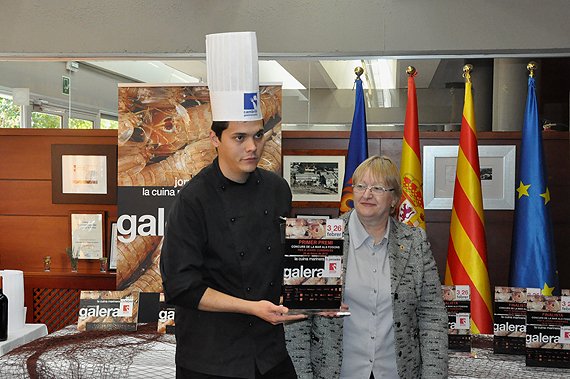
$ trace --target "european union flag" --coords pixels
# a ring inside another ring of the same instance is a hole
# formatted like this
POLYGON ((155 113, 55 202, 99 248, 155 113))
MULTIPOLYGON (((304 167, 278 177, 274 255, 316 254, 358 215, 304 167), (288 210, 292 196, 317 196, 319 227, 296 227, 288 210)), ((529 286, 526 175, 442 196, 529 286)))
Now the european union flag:
POLYGON ((352 176, 358 165, 368 158, 367 133, 364 93, 361 79, 358 77, 355 81, 356 91, 355 102, 355 106, 350 136, 346 162, 340 211, 342 213, 346 212, 353 208, 352 185, 352 176))
POLYGON ((535 79, 531 76, 528 81, 528 92, 522 133, 521 150, 519 162, 519 179, 517 188, 510 272, 510 285, 516 287, 540 288, 544 295, 560 294, 559 287, 549 207, 550 201, 550 196, 544 164, 541 129, 539 123, 535 87, 535 79))

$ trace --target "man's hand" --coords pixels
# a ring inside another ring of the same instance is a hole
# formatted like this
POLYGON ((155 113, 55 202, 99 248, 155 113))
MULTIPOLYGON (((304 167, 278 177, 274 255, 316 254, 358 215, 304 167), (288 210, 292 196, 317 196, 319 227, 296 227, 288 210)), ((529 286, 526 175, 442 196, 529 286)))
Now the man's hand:
POLYGON ((201 299, 198 309, 203 311, 218 312, 227 312, 247 314, 258 317, 274 325, 290 321, 304 319, 308 316, 302 315, 288 315, 288 308, 280 305, 276 305, 266 300, 255 301, 247 300, 225 294, 211 288, 207 288, 201 299))
POLYGON ((302 314, 294 315, 289 315, 287 314, 289 310, 287 307, 280 305, 276 305, 266 300, 262 300, 256 302, 252 311, 252 314, 274 325, 286 322, 304 319, 308 317, 302 314))

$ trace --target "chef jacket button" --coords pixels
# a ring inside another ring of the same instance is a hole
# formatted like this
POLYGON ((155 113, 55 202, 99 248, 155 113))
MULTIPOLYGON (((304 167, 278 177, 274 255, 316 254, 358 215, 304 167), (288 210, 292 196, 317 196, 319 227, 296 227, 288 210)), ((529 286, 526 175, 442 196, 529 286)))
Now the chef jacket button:
POLYGON ((226 189, 225 185, 222 185, 221 188, 223 191, 226 189))
POLYGON ((271 246, 267 246, 266 250, 269 252, 270 250, 271 252, 271 246))
POLYGON ((253 325, 253 323, 251 322, 249 322, 249 327, 252 327, 253 325))
POLYGON ((235 222, 236 219, 232 217, 230 220, 231 222, 235 222))
POLYGON ((251 290, 251 287, 247 287, 246 290, 248 292, 252 291, 251 290))
POLYGON ((245 253, 245 251, 244 253, 243 251, 238 254, 242 257, 244 257, 245 253))
POLYGON ((260 184, 260 180, 258 179, 257 178, 256 184, 260 184))
POLYGON ((269 213, 267 209, 265 209, 264 212, 265 215, 269 215, 267 214, 269 213))
POLYGON ((274 282, 272 280, 269 284, 271 284, 269 285, 273 287, 274 286, 274 282))

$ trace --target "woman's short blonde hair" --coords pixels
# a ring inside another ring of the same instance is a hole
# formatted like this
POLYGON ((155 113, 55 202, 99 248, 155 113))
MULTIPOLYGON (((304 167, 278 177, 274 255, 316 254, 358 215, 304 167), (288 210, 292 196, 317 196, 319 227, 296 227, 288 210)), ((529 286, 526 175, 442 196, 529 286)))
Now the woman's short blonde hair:
POLYGON ((401 196, 400 173, 397 166, 393 163, 391 159, 385 156, 380 156, 376 155, 370 157, 361 163, 354 171, 352 179, 353 184, 358 184, 368 171, 376 183, 367 183, 370 184, 378 184, 394 189, 391 193, 398 205, 401 196))

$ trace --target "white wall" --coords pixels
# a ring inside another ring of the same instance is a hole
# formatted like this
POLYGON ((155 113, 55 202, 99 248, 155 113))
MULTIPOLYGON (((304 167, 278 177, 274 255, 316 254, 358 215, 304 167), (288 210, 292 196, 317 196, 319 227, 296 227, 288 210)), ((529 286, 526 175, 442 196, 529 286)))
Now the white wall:
POLYGON ((204 56, 204 36, 209 33, 229 31, 254 30, 258 35, 259 51, 262 56, 302 55, 325 56, 354 56, 359 58, 372 55, 397 56, 445 54, 522 53, 537 55, 541 53, 570 53, 570 6, 567 0, 551 0, 540 2, 528 0, 438 0, 363 0, 353 1, 331 0, 204 0, 200 1, 168 0, 155 1, 135 0, 109 1, 75 0, 20 0, 16 1, 2 0, 0 4, 0 58, 29 57, 89 58, 95 56, 119 57, 140 56, 168 56, 177 57, 204 56))

